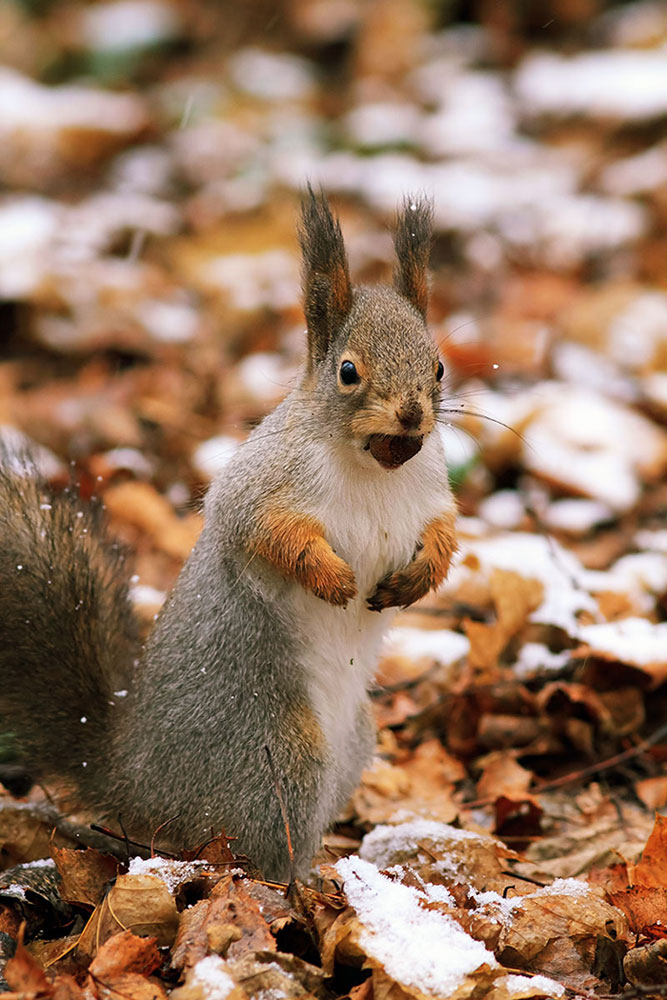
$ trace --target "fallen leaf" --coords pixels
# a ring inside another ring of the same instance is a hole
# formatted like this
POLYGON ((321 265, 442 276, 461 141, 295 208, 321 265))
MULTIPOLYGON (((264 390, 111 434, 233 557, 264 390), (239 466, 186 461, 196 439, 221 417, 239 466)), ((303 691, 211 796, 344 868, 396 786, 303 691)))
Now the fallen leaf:
POLYGON ((95 977, 105 978, 122 973, 136 973, 148 975, 161 965, 162 960, 156 945, 157 938, 139 937, 128 930, 113 935, 101 946, 89 967, 89 973, 95 977))
POLYGON ((100 947, 111 937, 121 931, 131 931, 136 935, 156 938, 159 946, 168 946, 173 942, 178 926, 178 913, 174 899, 161 879, 152 875, 124 875, 119 877, 101 904, 95 909, 81 935, 78 944, 79 953, 94 956, 100 947))
POLYGON ((200 959, 212 953, 218 954, 226 958, 236 958, 248 952, 259 950, 276 951, 276 942, 269 930, 259 903, 255 901, 245 888, 243 880, 230 876, 224 878, 214 887, 209 898, 198 902, 181 914, 177 935, 172 950, 172 967, 179 969, 193 967, 200 959))
POLYGON ((630 885, 662 888, 667 888, 667 817, 658 814, 655 818, 655 824, 639 861, 636 865, 628 864, 628 875, 630 885))
POLYGON ((70 902, 96 906, 109 882, 117 876, 119 864, 118 860, 110 855, 104 855, 90 847, 83 851, 52 846, 51 852, 61 879, 60 893, 62 897, 70 902))
POLYGON ((50 996, 52 989, 51 984, 46 977, 43 970, 36 960, 30 955, 25 946, 23 941, 25 925, 21 926, 18 937, 16 951, 13 957, 8 960, 4 969, 4 976, 12 991, 16 993, 27 994, 34 996, 50 996))

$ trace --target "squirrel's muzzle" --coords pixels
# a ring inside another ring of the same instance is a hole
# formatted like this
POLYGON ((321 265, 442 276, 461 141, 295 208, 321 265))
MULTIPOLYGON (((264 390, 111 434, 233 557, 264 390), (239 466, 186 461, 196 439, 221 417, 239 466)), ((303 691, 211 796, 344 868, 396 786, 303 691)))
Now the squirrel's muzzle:
POLYGON ((369 438, 365 447, 382 467, 389 470, 398 468, 420 451, 423 441, 423 436, 393 435, 372 434, 369 438))

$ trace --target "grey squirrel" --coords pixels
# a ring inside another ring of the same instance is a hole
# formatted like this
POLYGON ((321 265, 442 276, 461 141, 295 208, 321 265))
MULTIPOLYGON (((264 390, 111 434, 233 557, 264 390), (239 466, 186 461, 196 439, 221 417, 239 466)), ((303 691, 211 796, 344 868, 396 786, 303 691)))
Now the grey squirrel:
POLYGON ((373 752, 375 735, 368 696, 382 637, 396 607, 410 605, 444 580, 455 547, 454 508, 440 436, 435 432, 443 367, 427 327, 427 265, 431 239, 431 206, 424 198, 404 201, 395 232, 396 263, 393 286, 352 286, 340 226, 324 198, 309 190, 303 204, 300 232, 308 356, 298 385, 250 435, 207 492, 203 530, 142 651, 139 646, 129 601, 126 572, 97 515, 72 493, 54 495, 17 459, 5 455, 0 478, 0 714, 17 737, 28 766, 39 777, 63 776, 76 786, 82 804, 121 822, 130 836, 148 838, 169 819, 163 835, 173 847, 194 846, 222 827, 268 878, 285 880, 291 871, 275 776, 281 783, 298 874, 306 870, 325 830, 354 789, 373 752))

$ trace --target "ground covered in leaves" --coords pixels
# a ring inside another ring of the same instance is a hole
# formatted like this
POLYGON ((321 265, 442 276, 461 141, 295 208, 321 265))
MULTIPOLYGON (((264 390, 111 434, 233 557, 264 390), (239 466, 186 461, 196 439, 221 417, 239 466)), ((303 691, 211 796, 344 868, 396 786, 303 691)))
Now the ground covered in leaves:
POLYGON ((461 556, 442 590, 400 616, 387 641, 374 699, 380 731, 377 758, 321 853, 318 880, 289 891, 252 879, 252 869, 215 838, 191 859, 118 860, 97 850, 74 851, 72 830, 55 823, 40 789, 24 800, 0 798, 0 937, 7 986, 16 996, 61 1000, 160 997, 173 990, 178 1000, 347 996, 360 1000, 473 997, 663 996, 667 991, 667 741, 667 485, 667 12, 661 3, 566 0, 423 4, 417 0, 297 0, 237 5, 191 0, 9 1, 0 7, 0 418, 3 439, 41 445, 40 463, 51 481, 103 497, 113 530, 136 554, 132 598, 147 628, 200 530, 200 496, 247 432, 294 383, 304 344, 294 221, 305 180, 324 187, 340 213, 356 280, 386 279, 391 263, 390 217, 405 192, 423 190, 434 197, 436 223, 430 320, 446 366, 447 418, 441 432, 459 499, 461 556))

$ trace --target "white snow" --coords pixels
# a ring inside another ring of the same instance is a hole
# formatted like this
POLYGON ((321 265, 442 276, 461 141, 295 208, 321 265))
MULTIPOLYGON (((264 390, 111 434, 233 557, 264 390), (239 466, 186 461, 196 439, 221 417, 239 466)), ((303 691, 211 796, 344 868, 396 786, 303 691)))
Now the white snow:
POLYGON ((25 136, 38 138, 40 133, 50 134, 55 131, 76 128, 131 135, 146 124, 144 104, 136 95, 117 93, 76 85, 47 86, 36 82, 10 68, 2 67, 0 71, 0 137, 15 131, 25 136))
POLYGON ((242 311, 249 311, 265 308, 281 310, 297 304, 300 299, 300 291, 297 262, 293 255, 284 249, 272 249, 256 254, 234 253, 210 258, 202 270, 201 276, 210 287, 223 290, 235 308, 242 311))
POLYGON ((655 359, 659 359, 660 353, 667 345, 667 293, 656 291, 640 293, 631 300, 624 310, 615 316, 609 326, 607 333, 607 343, 609 355, 618 365, 627 370, 640 372, 655 359))
POLYGON ((642 529, 635 534, 634 539, 637 546, 650 552, 658 552, 667 554, 667 527, 660 529, 642 529))
POLYGON ((586 534, 599 524, 613 519, 614 515, 611 507, 599 501, 574 498, 555 500, 547 507, 542 516, 545 523, 551 530, 558 530, 574 536, 586 534))
POLYGON ((279 102, 307 98, 312 93, 314 78, 313 67, 308 61, 297 56, 284 53, 274 53, 250 47, 239 51, 228 60, 228 67, 232 81, 239 90, 258 98, 279 102))
POLYGON ((549 114, 561 117, 577 114, 621 120, 641 121, 667 114, 667 58, 664 50, 644 50, 618 49, 582 53, 572 57, 563 57, 553 53, 539 52, 529 54, 518 68, 514 82, 518 99, 529 114, 549 114))
POLYGON ((524 503, 520 496, 515 490, 503 489, 489 495, 478 505, 478 513, 488 524, 496 528, 509 529, 516 528, 524 517, 526 513, 524 503))
POLYGON ((285 362, 279 354, 274 352, 256 352, 246 356, 237 364, 236 373, 237 378, 247 391, 256 399, 272 404, 285 395, 293 386, 294 371, 285 362))
POLYGON ((159 0, 109 0, 82 10, 80 29, 83 43, 94 50, 103 51, 145 47, 164 42, 177 34, 179 26, 175 5, 159 0))
POLYGON ((593 653, 605 653, 617 658, 622 662, 641 667, 653 664, 667 664, 667 623, 655 624, 643 618, 625 618, 618 621, 581 626, 578 631, 579 638, 589 645, 593 653))
POLYGON ((379 868, 384 868, 390 863, 396 854, 404 851, 413 852, 421 840, 426 839, 445 845, 458 841, 472 841, 483 842, 489 839, 475 832, 456 828, 440 822, 424 819, 414 819, 396 826, 378 825, 364 837, 358 854, 363 860, 372 862, 379 868))
POLYGON ((384 656, 402 656, 416 660, 423 658, 428 658, 445 665, 452 665, 468 654, 470 644, 467 636, 445 629, 429 630, 407 627, 397 627, 390 630, 385 637, 382 652, 384 656))
POLYGON ((494 567, 519 573, 527 579, 534 578, 543 583, 544 593, 542 604, 530 615, 529 621, 558 626, 571 634, 576 634, 578 627, 577 614, 585 610, 597 615, 597 605, 587 590, 585 572, 579 561, 553 539, 527 533, 498 533, 493 537, 465 540, 457 562, 443 587, 443 593, 455 592, 460 583, 476 572, 461 561, 469 554, 476 557, 484 574, 488 576, 494 567))
POLYGON ((563 985, 543 975, 526 976, 517 974, 511 974, 499 981, 499 985, 504 986, 509 993, 517 995, 524 994, 528 996, 534 995, 536 991, 544 991, 545 995, 552 997, 562 997, 566 991, 563 985))
POLYGON ((0 205, 0 295, 6 299, 22 298, 35 290, 43 278, 49 259, 54 239, 61 229, 66 213, 62 206, 45 198, 34 196, 16 196, 5 199, 0 205))
POLYGON ((497 961, 482 943, 473 939, 447 914, 422 908, 428 897, 422 891, 399 883, 380 873, 374 865, 355 855, 338 861, 336 868, 343 880, 348 903, 356 910, 361 923, 360 944, 367 956, 381 963, 389 976, 402 986, 418 988, 423 993, 446 997, 481 967, 497 968, 497 961))
POLYGON ((350 140, 356 145, 366 147, 377 147, 402 144, 410 144, 416 141, 421 120, 421 114, 413 104, 390 102, 374 102, 358 105, 345 115, 342 124, 350 140))
POLYGON ((533 642, 527 642, 522 645, 513 668, 514 672, 518 679, 525 679, 533 677, 539 673, 546 673, 550 671, 560 671, 566 666, 570 658, 570 652, 566 650, 557 653, 551 651, 545 644, 533 642))
POLYGON ((161 879, 171 893, 177 892, 181 885, 194 879, 210 868, 209 864, 204 861, 195 861, 187 862, 157 857, 146 859, 135 857, 130 860, 129 869, 129 875, 154 875, 161 879))
POLYGON ((200 318, 197 309, 191 304, 184 301, 147 299, 138 304, 134 314, 154 339, 167 343, 184 343, 193 339, 200 327, 200 318))
POLYGON ((208 955, 197 962, 193 967, 188 978, 189 984, 203 987, 209 997, 213 1000, 224 1000, 236 986, 235 982, 226 970, 226 963, 219 955, 208 955))
POLYGON ((623 197, 634 196, 651 192, 667 183, 667 142, 663 142, 639 153, 610 163, 602 172, 600 178, 600 186, 603 191, 614 196, 623 197))
POLYGON ((210 480, 225 467, 238 448, 240 443, 238 440, 228 435, 218 435, 199 444, 192 455, 192 462, 196 470, 210 480))

